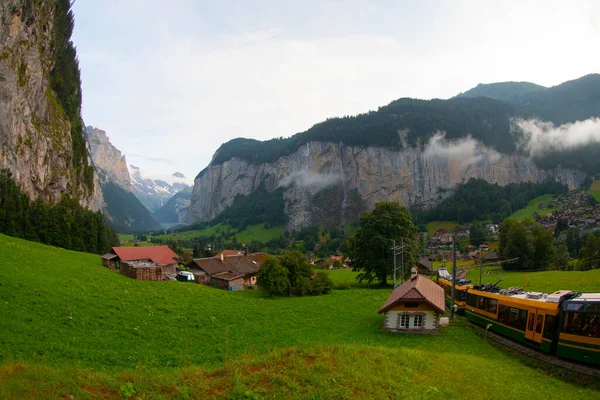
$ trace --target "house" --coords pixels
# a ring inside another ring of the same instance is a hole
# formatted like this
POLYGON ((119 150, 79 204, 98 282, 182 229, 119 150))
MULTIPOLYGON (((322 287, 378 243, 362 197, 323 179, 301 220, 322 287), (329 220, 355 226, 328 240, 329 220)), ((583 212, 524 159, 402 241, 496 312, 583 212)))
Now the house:
POLYGON ((480 260, 481 256, 481 255, 480 251, 471 251, 467 254, 467 258, 471 260, 480 260))
MULTIPOLYGON (((177 275, 178 255, 167 246, 144 246, 142 247, 113 247, 109 253, 105 254, 101 257, 103 265, 112 269, 120 269, 123 263, 136 261, 153 264, 161 268, 161 273, 163 277, 173 276, 177 275)), ((130 267, 137 264, 130 264, 130 267)), ((148 268, 147 264, 144 268, 148 268)))
POLYGON ((244 286, 244 275, 242 274, 230 272, 222 272, 217 274, 212 277, 212 281, 214 285, 222 289, 233 291, 243 290, 244 286))
POLYGON ((487 252, 484 258, 486 262, 495 262, 499 260, 498 254, 495 252, 487 252))
POLYGON ((435 273, 433 267, 431 259, 428 257, 422 257, 418 262, 416 266, 416 268, 419 274, 428 275, 433 274, 435 273))
POLYGON ((393 332, 409 332, 429 334, 437 333, 439 326, 439 317, 445 312, 444 289, 431 280, 421 275, 418 275, 401 285, 395 288, 383 306, 379 311, 380 314, 385 312, 384 329, 393 332))
POLYGON ((221 252, 219 256, 196 259, 192 260, 188 265, 190 272, 194 273, 197 282, 208 285, 215 285, 224 288, 229 287, 224 284, 224 279, 235 279, 228 275, 219 275, 224 273, 228 273, 236 275, 236 279, 241 276, 243 286, 254 286, 257 280, 257 276, 261 266, 265 261, 267 253, 258 253, 248 254, 245 252, 241 254, 226 256, 221 252))

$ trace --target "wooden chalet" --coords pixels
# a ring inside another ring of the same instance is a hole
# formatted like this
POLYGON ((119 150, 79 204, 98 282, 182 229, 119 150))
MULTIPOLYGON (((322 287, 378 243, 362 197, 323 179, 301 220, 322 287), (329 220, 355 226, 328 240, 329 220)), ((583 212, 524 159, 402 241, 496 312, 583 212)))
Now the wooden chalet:
MULTIPOLYGON (((245 253, 228 256, 221 252, 219 256, 206 258, 194 259, 188 265, 190 272, 194 273, 197 282, 208 285, 214 285, 225 288, 223 281, 224 278, 231 279, 231 275, 221 275, 227 273, 237 276, 241 277, 242 281, 241 286, 254 286, 257 280, 257 276, 261 266, 265 261, 267 253, 257 253, 249 254, 245 253)), ((238 285, 237 281, 232 284, 238 285)))
POLYGON ((435 273, 435 269, 434 271, 432 260, 428 257, 422 257, 418 262, 416 266, 416 268, 419 274, 426 275, 434 275, 435 273))
POLYGON ((499 257, 497 253, 495 252, 488 251, 485 255, 484 260, 487 262, 495 262, 499 260, 499 257))
POLYGON ((129 276, 135 279, 154 280, 168 279, 169 276, 177 275, 178 255, 167 246, 144 246, 142 247, 113 247, 109 253, 105 254, 101 257, 103 265, 111 269, 119 269, 123 275, 129 276), (160 275, 161 279, 155 279, 154 275, 160 275), (134 272, 138 270, 147 272, 134 272), (154 272, 148 273, 152 268, 154 272))
POLYGON ((212 276, 212 284, 220 288, 232 291, 243 290, 244 286, 244 275, 242 274, 230 272, 221 272, 212 276))
POLYGON ((395 288, 379 312, 385 314, 384 329, 393 332, 405 332, 429 334, 433 334, 438 332, 440 315, 444 314, 445 310, 444 289, 431 280, 421 275, 417 275, 401 285, 395 288))

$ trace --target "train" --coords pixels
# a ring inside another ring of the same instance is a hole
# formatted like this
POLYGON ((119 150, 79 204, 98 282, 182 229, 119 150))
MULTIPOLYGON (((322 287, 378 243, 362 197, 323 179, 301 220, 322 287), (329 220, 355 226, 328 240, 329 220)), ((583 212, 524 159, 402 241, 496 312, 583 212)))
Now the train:
MULTIPOLYGON (((458 314, 462 314, 471 322, 512 340, 562 358, 600 367, 600 293, 582 293, 565 290, 560 290, 550 294, 539 292, 527 292, 519 287, 502 289, 493 284, 472 285, 470 281, 462 279, 456 281, 454 309, 458 314)), ((451 301, 452 278, 447 274, 438 275, 438 284, 445 290, 446 305, 452 306, 451 301)))

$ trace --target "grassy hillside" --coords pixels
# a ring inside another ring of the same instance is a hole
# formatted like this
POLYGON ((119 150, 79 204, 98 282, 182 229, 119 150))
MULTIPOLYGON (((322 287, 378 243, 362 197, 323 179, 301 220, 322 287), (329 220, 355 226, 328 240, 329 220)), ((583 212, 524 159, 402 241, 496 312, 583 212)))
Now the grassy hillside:
POLYGON ((552 398, 559 395, 574 398, 592 398, 600 395, 598 382, 592 380, 581 385, 566 380, 564 373, 538 366, 485 342, 476 329, 458 320, 436 336, 396 335, 382 331, 383 316, 376 313, 389 294, 389 289, 358 289, 338 291, 321 297, 263 298, 259 291, 227 292, 202 286, 172 282, 135 281, 102 267, 98 256, 67 251, 0 235, 0 246, 3 250, 0 260, 0 398, 274 398, 380 398, 395 397, 418 398, 552 398))
POLYGON ((431 234, 432 234, 441 229, 452 231, 458 226, 458 222, 454 221, 434 221, 427 223, 427 232, 431 234))
POLYGON ((523 220, 527 218, 533 219, 534 212, 541 214, 551 213, 557 209, 553 208, 540 209, 538 208, 540 204, 546 204, 550 202, 555 196, 551 194, 547 194, 542 196, 537 197, 530 201, 527 206, 521 209, 515 211, 509 218, 519 220, 523 220))
POLYGON ((594 198, 597 202, 600 202, 600 180, 595 180, 592 184, 590 189, 590 193, 594 198))

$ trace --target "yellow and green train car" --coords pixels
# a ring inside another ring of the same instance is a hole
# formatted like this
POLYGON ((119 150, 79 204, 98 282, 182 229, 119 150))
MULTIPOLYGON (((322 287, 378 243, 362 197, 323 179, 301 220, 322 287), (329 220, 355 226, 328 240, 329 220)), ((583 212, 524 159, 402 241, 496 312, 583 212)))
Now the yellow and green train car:
POLYGON ((560 357, 590 364, 600 365, 600 294, 582 294, 565 291, 556 292, 550 295, 539 293, 525 293, 521 291, 503 293, 497 288, 485 285, 468 288, 465 315, 472 322, 510 339, 536 348, 547 353, 556 354, 560 357))
MULTIPOLYGON (((472 288, 472 285, 458 283, 455 287, 455 299, 454 303, 456 306, 456 312, 461 315, 464 315, 465 311, 467 296, 467 292, 469 288, 472 288)), ((450 308, 452 305, 452 285, 451 281, 442 278, 438 278, 438 284, 444 289, 445 293, 445 300, 447 308, 450 308)))
POLYGON ((589 294, 582 294, 562 303, 561 310, 560 329, 556 353, 560 357, 573 359, 587 363, 600 365, 600 293, 591 293, 589 294))

